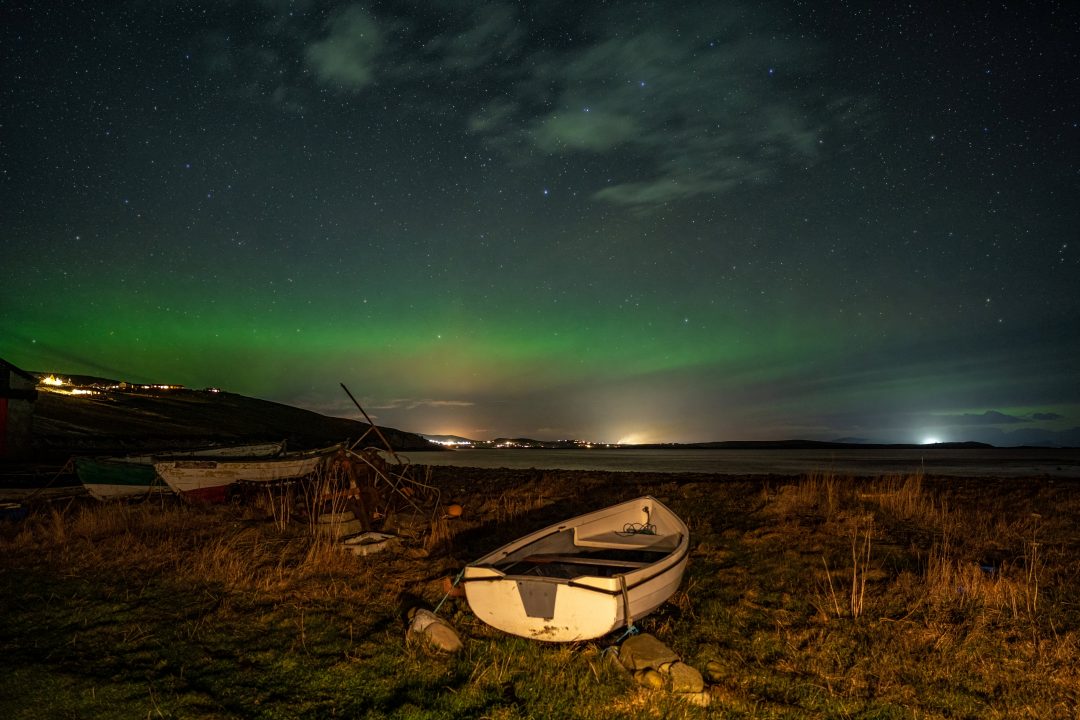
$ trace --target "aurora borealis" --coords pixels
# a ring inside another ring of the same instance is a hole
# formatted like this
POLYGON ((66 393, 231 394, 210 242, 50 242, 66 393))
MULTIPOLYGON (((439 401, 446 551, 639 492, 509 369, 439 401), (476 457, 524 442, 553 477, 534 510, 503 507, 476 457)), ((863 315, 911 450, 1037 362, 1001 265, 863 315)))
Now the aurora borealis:
POLYGON ((0 31, 0 228, 0 356, 29 370, 210 386, 343 416, 357 415, 337 384, 345 381, 378 422, 414 432, 638 442, 805 438, 889 441, 1080 442, 1080 23, 1077 8, 1060 2, 951 8, 928 2, 896 9, 872 3, 402 2, 349 3, 254 0, 243 2, 14 3, 0 31))

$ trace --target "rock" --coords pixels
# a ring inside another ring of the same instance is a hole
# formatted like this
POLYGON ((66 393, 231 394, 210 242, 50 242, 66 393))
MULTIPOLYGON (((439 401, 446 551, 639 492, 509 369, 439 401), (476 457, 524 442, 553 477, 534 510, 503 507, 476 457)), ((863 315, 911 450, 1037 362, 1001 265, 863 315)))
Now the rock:
POLYGON ((408 642, 419 642, 431 649, 441 652, 454 653, 462 649, 464 645, 457 633, 450 625, 430 611, 418 608, 409 612, 411 620, 406 637, 408 642))
POLYGON ((674 693, 701 693, 704 689, 704 681, 700 672, 696 669, 682 662, 676 662, 671 664, 667 671, 668 681, 667 688, 674 693))
POLYGON ((657 669, 664 664, 678 661, 679 657, 669 648, 653 636, 649 634, 640 634, 631 637, 624 641, 620 649, 619 655, 624 666, 631 670, 642 670, 648 668, 657 669))
POLYGON ((401 540, 393 535, 371 531, 349 536, 342 538, 342 546, 357 555, 365 556, 388 550, 398 550, 401 546, 401 540))
POLYGON ((721 663, 715 660, 709 660, 705 666, 705 675, 708 677, 709 681, 714 683, 719 682, 725 677, 724 667, 721 663))
POLYGON ((396 513, 388 516, 384 521, 382 527, 383 531, 411 538, 421 538, 431 531, 431 518, 426 515, 414 512, 408 513, 396 513))
POLYGON ((640 685, 652 689, 662 689, 665 685, 665 677, 657 671, 651 668, 639 670, 634 673, 634 679, 640 685))
POLYGON ((629 676, 632 672, 623 665, 620 659, 618 647, 608 647, 602 654, 606 662, 625 676, 629 676))

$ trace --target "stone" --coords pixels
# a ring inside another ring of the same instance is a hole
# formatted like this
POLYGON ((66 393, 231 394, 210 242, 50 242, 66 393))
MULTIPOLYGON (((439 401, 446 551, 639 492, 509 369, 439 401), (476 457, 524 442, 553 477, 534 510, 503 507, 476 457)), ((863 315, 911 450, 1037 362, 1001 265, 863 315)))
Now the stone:
POLYGON ((701 693, 704 689, 704 681, 700 672, 696 669, 682 662, 675 662, 667 669, 668 683, 667 688, 674 693, 701 693))
POLYGON ((624 641, 621 646, 619 656, 624 666, 631 670, 642 670, 648 668, 658 669, 662 665, 679 660, 679 656, 655 637, 647 633, 633 636, 624 641))
POLYGON ((721 681, 725 677, 724 666, 719 661, 711 660, 705 664, 705 674, 708 678, 710 682, 716 683, 721 681))
POLYGON ((389 550, 399 550, 401 546, 401 540, 393 535, 371 531, 349 536, 342 538, 342 545, 354 554, 362 556, 366 556, 389 550))
POLYGON ((654 669, 649 668, 636 671, 634 674, 635 681, 640 685, 647 688, 659 690, 665 686, 665 680, 664 676, 654 669))
POLYGON ((437 652, 455 653, 463 649, 463 644, 457 632, 446 622, 427 609, 414 609, 410 614, 410 624, 406 636, 408 642, 418 642, 437 652))
POLYGON ((602 652, 605 662, 624 676, 631 676, 631 671, 623 665, 620 659, 618 647, 610 647, 602 652))
MULTIPOLYGON (((336 540, 348 535, 354 535, 363 532, 363 525, 361 521, 354 519, 337 522, 319 522, 315 527, 320 534, 327 535, 336 540)), ((351 516, 353 514, 347 513, 351 516)))

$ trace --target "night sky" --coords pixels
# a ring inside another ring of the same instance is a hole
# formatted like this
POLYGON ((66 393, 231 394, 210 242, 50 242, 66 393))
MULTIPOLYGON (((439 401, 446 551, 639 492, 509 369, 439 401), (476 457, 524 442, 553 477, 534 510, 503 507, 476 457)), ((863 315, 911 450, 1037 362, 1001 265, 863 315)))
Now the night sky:
POLYGON ((338 384, 344 381, 378 422, 416 432, 634 442, 804 438, 819 440, 1049 442, 1080 438, 1080 19, 1077 3, 962 3, 561 2, 143 2, 6 2, 0 32, 0 356, 26 369, 215 387, 343 416, 358 415, 338 384))

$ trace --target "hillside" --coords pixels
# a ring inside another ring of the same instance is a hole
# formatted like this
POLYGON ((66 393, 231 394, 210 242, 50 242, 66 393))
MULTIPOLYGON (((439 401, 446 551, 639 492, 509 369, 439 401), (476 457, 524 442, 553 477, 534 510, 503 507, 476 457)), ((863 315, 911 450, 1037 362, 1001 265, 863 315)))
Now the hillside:
MULTIPOLYGON (((196 446, 211 443, 285 440, 290 449, 313 448, 360 437, 370 428, 366 423, 331 417, 294 407, 226 392, 174 389, 170 390, 108 391, 94 396, 76 396, 41 391, 37 400, 33 425, 35 454, 42 456, 57 456, 78 453, 110 453, 196 446)), ((394 448, 400 450, 439 449, 416 434, 380 427, 394 448)), ((378 437, 371 435, 372 444, 379 443, 378 437)))

